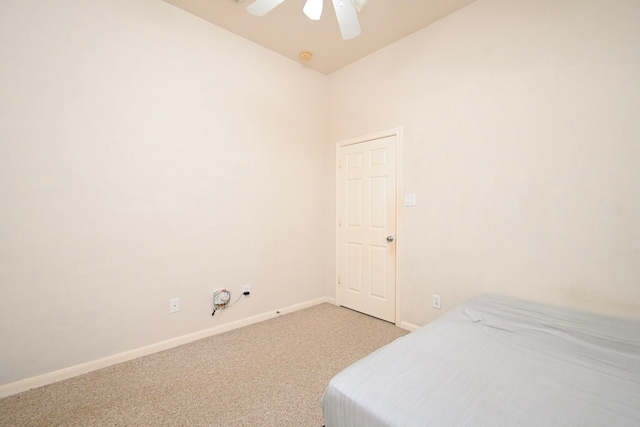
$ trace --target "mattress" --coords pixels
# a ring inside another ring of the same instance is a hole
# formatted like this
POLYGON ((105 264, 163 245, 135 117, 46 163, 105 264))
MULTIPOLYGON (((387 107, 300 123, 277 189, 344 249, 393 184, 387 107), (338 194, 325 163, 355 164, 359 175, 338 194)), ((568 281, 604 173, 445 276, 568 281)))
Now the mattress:
POLYGON ((451 310, 434 322, 387 345, 344 370, 331 380, 321 399, 326 427, 496 426, 640 426, 640 321, 616 318, 540 304, 497 295, 483 295, 451 310))

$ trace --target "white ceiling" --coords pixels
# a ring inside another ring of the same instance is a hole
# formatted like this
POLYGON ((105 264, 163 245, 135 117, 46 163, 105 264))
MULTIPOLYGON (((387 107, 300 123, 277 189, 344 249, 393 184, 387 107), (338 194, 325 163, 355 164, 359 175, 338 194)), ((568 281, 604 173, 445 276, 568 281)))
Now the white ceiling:
POLYGON ((331 0, 325 0, 323 15, 320 21, 313 21, 306 17, 302 10, 306 0, 287 0, 263 17, 252 16, 245 8, 255 0, 163 0, 171 4, 293 60, 298 61, 300 52, 309 51, 313 53, 312 59, 303 64, 322 73, 328 74, 404 37, 471 3, 476 0, 369 0, 358 14, 363 34, 351 40, 342 40, 331 0))

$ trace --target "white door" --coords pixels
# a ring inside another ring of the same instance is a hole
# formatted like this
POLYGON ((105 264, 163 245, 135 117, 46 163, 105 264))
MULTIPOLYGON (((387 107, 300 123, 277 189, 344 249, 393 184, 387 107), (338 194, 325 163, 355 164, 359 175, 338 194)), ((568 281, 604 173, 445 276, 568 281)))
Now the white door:
POLYGON ((397 135, 393 135, 339 147, 338 172, 338 229, 337 233, 338 247, 338 303, 343 306, 395 323, 396 293, 396 229, 397 135))

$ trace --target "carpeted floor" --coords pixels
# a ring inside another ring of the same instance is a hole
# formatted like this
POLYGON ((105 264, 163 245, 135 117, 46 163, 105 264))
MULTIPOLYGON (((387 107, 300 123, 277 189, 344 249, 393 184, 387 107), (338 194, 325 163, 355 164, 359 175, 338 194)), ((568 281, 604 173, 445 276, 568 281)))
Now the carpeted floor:
POLYGON ((326 303, 158 353, 2 399, 0 403, 0 426, 195 426, 228 427, 237 426, 320 427, 323 423, 320 398, 330 378, 355 361, 408 332, 391 324, 347 309, 326 303))

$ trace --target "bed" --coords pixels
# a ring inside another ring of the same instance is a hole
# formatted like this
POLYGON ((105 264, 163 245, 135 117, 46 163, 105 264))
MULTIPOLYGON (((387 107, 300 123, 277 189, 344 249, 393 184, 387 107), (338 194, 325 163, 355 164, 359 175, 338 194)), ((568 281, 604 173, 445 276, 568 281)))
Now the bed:
POLYGON ((322 406, 326 427, 497 426, 635 426, 640 426, 640 321, 609 317, 495 295, 481 295, 449 311, 439 319, 391 343, 347 368, 331 380, 322 397, 322 406))

